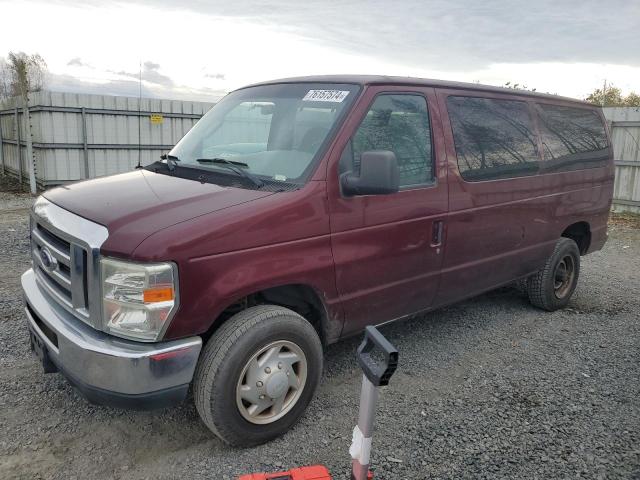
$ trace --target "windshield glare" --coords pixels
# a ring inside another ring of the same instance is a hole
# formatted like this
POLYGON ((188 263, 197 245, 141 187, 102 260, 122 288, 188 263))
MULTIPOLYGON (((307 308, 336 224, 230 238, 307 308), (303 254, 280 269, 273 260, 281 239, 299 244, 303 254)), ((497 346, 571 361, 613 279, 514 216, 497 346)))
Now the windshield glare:
POLYGON ((220 158, 248 165, 240 166, 252 174, 278 181, 301 182, 307 177, 315 160, 321 153, 322 148, 337 127, 339 121, 355 99, 358 89, 357 85, 301 83, 268 85, 245 88, 229 94, 216 104, 172 150, 170 154, 179 158, 181 166, 190 166, 208 170, 225 171, 224 166, 216 163, 198 162, 198 160, 220 158))

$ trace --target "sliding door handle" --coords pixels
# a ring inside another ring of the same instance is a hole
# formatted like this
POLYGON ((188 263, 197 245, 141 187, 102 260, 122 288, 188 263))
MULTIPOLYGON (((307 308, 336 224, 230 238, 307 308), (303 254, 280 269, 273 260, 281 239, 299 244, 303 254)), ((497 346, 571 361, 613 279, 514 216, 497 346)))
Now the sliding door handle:
POLYGON ((437 220, 432 223, 432 232, 431 247, 440 247, 442 244, 443 236, 443 232, 444 222, 441 220, 437 220))

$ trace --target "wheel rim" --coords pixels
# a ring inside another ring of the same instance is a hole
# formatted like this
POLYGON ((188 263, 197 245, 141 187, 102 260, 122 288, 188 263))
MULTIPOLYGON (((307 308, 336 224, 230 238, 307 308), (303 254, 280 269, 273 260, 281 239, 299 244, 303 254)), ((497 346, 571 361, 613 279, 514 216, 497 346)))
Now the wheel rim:
POLYGON ((255 424, 266 424, 274 422, 286 415, 295 405, 299 399, 306 383, 307 373, 307 362, 305 354, 299 346, 292 342, 283 340, 271 343, 257 351, 245 365, 238 381, 236 391, 236 402, 241 415, 248 421, 255 424))
POLYGON ((558 299, 562 299, 566 297, 572 288, 575 276, 575 263, 573 257, 567 255, 561 259, 556 266, 554 273, 554 293, 558 299))

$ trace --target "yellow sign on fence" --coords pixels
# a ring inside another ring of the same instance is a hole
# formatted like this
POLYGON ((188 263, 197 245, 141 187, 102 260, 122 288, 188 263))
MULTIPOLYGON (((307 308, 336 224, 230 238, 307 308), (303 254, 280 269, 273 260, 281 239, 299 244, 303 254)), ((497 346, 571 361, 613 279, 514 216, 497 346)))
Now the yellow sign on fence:
POLYGON ((160 114, 151 114, 150 117, 151 124, 158 125, 163 123, 163 116, 160 114))

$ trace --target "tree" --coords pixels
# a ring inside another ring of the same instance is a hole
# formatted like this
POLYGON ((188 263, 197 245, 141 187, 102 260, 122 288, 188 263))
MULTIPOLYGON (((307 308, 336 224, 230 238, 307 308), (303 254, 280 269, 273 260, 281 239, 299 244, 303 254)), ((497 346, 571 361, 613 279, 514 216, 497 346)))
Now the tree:
POLYGON ((9 52, 7 59, 0 59, 0 97, 8 97, 19 96, 26 100, 28 93, 42 90, 44 86, 47 66, 45 60, 38 54, 29 55, 23 52, 9 52))
POLYGON ((4 58, 0 57, 0 100, 6 98, 10 96, 9 92, 10 90, 10 84, 9 77, 10 79, 9 67, 4 58))
POLYGON ((505 83, 504 83, 503 87, 506 88, 520 90, 528 90, 532 92, 536 92, 536 88, 529 89, 526 85, 522 85, 518 83, 513 83, 509 81, 505 83))
POLYGON ((634 93, 636 92, 630 92, 625 99, 625 102, 626 106, 636 107, 640 107, 640 94, 634 93))
POLYGON ((629 93, 626 97, 622 95, 620 88, 610 85, 594 91, 586 97, 586 101, 595 104, 607 107, 622 107, 626 106, 631 107, 636 107, 640 106, 640 95, 634 92, 629 93))
MULTIPOLYGON (((31 118, 29 110, 29 93, 41 90, 45 82, 46 62, 39 54, 28 55, 23 52, 8 52, 8 62, 4 60, 0 74, 0 83, 2 89, 0 93, 6 97, 21 97, 23 104, 23 109, 26 127, 25 137, 26 145, 26 157, 28 161, 29 179, 31 193, 35 194, 37 189, 36 180, 36 163, 33 151, 31 128, 31 118)), ((18 153, 20 154, 20 144, 18 144, 18 153)))

